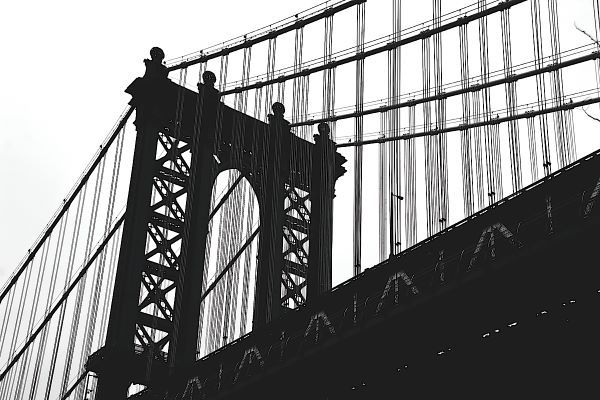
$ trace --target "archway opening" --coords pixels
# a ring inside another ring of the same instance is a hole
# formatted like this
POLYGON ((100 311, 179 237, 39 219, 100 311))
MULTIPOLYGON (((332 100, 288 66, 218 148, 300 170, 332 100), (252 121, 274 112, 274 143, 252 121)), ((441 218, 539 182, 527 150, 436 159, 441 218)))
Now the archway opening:
POLYGON ((197 358, 201 358, 252 330, 252 323, 257 264, 259 217, 259 206, 257 197, 249 181, 237 170, 230 169, 222 172, 217 176, 212 190, 210 219, 206 247, 206 256, 204 265, 202 291, 204 298, 201 305, 198 331, 197 358))

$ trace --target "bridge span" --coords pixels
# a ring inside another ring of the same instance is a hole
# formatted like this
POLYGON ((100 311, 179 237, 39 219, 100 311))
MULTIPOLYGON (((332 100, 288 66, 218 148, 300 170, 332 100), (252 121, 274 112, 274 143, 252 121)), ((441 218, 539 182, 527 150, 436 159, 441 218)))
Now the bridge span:
MULTIPOLYGON (((600 353, 597 338, 600 332, 595 311, 600 304, 600 286, 597 250, 600 207, 596 204, 600 190, 600 152, 595 152, 515 194, 345 282, 318 300, 286 314, 263 329, 255 330, 198 361, 170 394, 169 398, 202 399, 288 398, 308 399, 384 398, 386 394, 423 396, 444 395, 491 395, 557 394, 585 394, 594 389, 593 366, 600 353)), ((152 399, 154 394, 143 390, 135 398, 152 399)))

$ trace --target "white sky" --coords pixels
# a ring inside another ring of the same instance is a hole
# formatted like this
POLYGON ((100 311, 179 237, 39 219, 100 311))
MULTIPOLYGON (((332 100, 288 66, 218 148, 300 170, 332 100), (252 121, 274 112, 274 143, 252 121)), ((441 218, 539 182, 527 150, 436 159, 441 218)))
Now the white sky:
POLYGON ((0 7, 0 42, 3 56, 0 77, 0 169, 3 175, 0 199, 0 209, 5 212, 0 224, 0 282, 4 282, 25 254, 95 152, 130 99, 123 91, 132 80, 144 72, 143 60, 152 46, 163 47, 167 59, 194 51, 234 37, 310 7, 317 3, 313 0, 297 0, 293 2, 260 0, 246 1, 171 1, 141 0, 91 2, 62 0, 50 1, 4 1, 0 7))
MULTIPOLYGON (((0 76, 0 169, 3 175, 0 204, 4 214, 0 224, 0 282, 4 282, 25 254, 76 180, 130 99, 123 91, 134 78, 143 74, 143 60, 152 46, 162 46, 168 59, 204 48, 269 24, 315 5, 316 0, 278 1, 261 0, 243 1, 171 1, 141 0, 92 2, 59 0, 49 1, 6 1, 0 8, 0 41, 3 58, 0 76)), ((593 33, 591 0, 560 0, 562 50, 590 42, 572 28, 573 21, 593 33)), ((391 33, 391 14, 380 14, 373 22, 373 11, 384 4, 390 11, 392 0, 369 0, 367 4, 367 39, 391 33)), ((516 23, 513 27, 513 64, 532 60, 530 32, 522 34, 516 23)), ((431 18, 430 2, 403 2, 403 26, 431 18)), ((447 77, 458 69, 458 46, 450 40, 451 46, 444 49, 444 61, 450 60, 456 65, 444 70, 447 77)), ((442 1, 442 14, 475 1, 442 1)), ((517 6, 524 18, 518 21, 528 24, 528 3, 517 6)), ((335 106, 351 105, 354 100, 352 95, 339 99, 335 106)), ((352 44, 355 28, 350 26, 343 32, 352 44)), ((366 89, 365 101, 383 97, 366 89)), ((405 86, 407 90, 420 89, 409 78, 405 86)), ((583 86, 587 88, 596 87, 590 74, 583 86)), ((490 35, 498 31, 499 24, 490 22, 490 35)), ((501 63, 501 54, 492 51, 491 58, 501 63)), ((579 156, 587 154, 591 148, 579 151, 579 156)), ((475 44, 477 37, 472 34, 470 43, 475 44)), ((333 36, 339 35, 340 29, 337 25, 333 36)))
MULTIPOLYGON (((0 193, 0 208, 4 213, 0 223, 0 286, 16 267, 82 172, 130 99, 124 91, 131 81, 144 73, 143 60, 152 46, 161 46, 168 59, 199 50, 272 23, 318 4, 319 0, 275 1, 270 0, 234 1, 170 1, 142 0, 89 2, 83 1, 7 1, 0 6, 0 47, 3 57, 0 69, 0 170, 3 178, 0 193)), ((352 148, 340 150, 348 158, 347 173, 337 184, 334 230, 334 284, 349 277, 352 270, 352 148)), ((365 148, 363 244, 363 268, 369 267, 378 262, 377 146, 365 148)), ((589 40, 574 28, 573 22, 593 34, 592 0, 558 0, 562 51, 588 44, 589 40)), ((511 9, 513 65, 533 60, 528 2, 511 9)), ((391 0, 368 0, 367 5, 367 41, 392 33, 391 0)), ((386 96, 386 53, 365 61, 365 102, 386 96)), ((449 160, 451 200, 450 223, 456 222, 462 211, 459 152, 457 133, 449 136, 449 160)), ((402 93, 421 90, 420 46, 418 42, 402 48, 402 93)), ((574 113, 578 158, 600 147, 600 135, 596 135, 597 125, 576 109, 574 113)), ((444 84, 459 79, 458 29, 443 34, 444 84)), ((336 107, 354 105, 354 63, 337 69, 336 107)), ((564 71, 566 94, 596 87, 591 63, 564 71)), ((334 51, 354 45, 354 11, 334 18, 334 51)), ((431 0, 403 1, 402 26, 406 27, 431 19, 431 0)), ((490 40, 490 69, 495 72, 502 68, 499 18, 498 14, 488 20, 490 40)), ((322 55, 322 34, 316 29, 312 32, 305 31, 305 61, 322 55)), ((471 76, 478 75, 477 24, 469 24, 471 76)), ((519 104, 534 101, 535 93, 533 79, 518 82, 519 104)), ((277 68, 291 66, 293 59, 283 45, 286 39, 278 41, 277 68)), ((353 120, 337 123, 338 141, 347 141, 352 132, 353 120)), ((505 107, 504 86, 492 89, 492 109, 505 107)), ((443 14, 477 0, 446 0, 441 2, 443 14)), ((460 117, 460 97, 448 101, 448 118, 460 117)), ((365 118, 365 134, 379 129, 379 115, 365 118)), ((311 95, 320 100, 320 73, 311 78, 311 95)), ((418 183, 418 212, 423 219, 424 206, 423 183, 418 183)), ((505 154, 503 164, 504 182, 511 182, 505 154)), ((548 25, 544 29, 545 55, 549 54, 548 25)), ((252 57, 259 64, 265 59, 257 48, 252 57)), ((310 112, 319 111, 320 105, 311 98, 310 112)), ((230 71, 241 72, 232 55, 230 71)), ((194 86, 196 77, 189 73, 188 86, 194 86)), ((417 142, 417 156, 423 158, 421 142, 417 142)), ((407 125, 407 109, 403 109, 403 128, 407 125)), ((522 122, 521 142, 527 141, 522 122)), ((422 174, 423 162, 419 158, 417 167, 422 174)), ((507 147, 505 126, 503 132, 503 146, 507 147)), ((600 116, 597 105, 589 110, 600 116)), ((214 62, 209 68, 219 75, 214 62)), ((121 185, 128 181, 128 175, 122 177, 121 185)), ((419 226, 421 240, 425 228, 419 226)), ((230 72, 230 83, 237 75, 230 72)), ((523 159, 523 170, 530 168, 523 159)), ((423 120, 418 109, 417 122, 423 120)))

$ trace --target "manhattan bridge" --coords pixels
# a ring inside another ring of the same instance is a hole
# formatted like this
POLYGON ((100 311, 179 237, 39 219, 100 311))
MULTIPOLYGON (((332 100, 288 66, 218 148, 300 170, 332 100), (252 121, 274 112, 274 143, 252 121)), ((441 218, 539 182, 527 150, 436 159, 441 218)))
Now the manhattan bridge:
POLYGON ((600 277, 595 249, 600 221, 600 108, 600 1, 498 0, 420 2, 412 8, 398 0, 332 0, 218 45, 171 60, 156 46, 140 68, 146 72, 124 89, 132 98, 93 158, 0 292, 0 399, 220 399, 263 398, 324 399, 455 396, 573 395, 597 392, 600 277))

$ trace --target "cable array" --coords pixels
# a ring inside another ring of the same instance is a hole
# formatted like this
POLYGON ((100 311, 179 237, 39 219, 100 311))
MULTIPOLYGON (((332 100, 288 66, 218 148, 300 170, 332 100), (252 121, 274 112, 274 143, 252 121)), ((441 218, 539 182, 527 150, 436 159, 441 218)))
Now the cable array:
MULTIPOLYGON (((510 163, 512 183, 512 190, 517 191, 521 189, 522 185, 521 158, 519 133, 519 129, 517 121, 513 119, 508 124, 508 132, 510 156, 510 163)), ((505 76, 508 78, 513 75, 511 40, 510 15, 510 9, 501 11, 501 24, 503 56, 503 61, 505 76)), ((505 93, 507 110, 510 117, 514 116, 516 112, 517 103, 516 82, 509 79, 505 85, 505 93)))
MULTIPOLYGON (((533 42, 533 56, 530 62, 517 63, 519 53, 513 48, 515 7, 525 0, 483 0, 443 15, 441 0, 431 0, 431 21, 402 28, 401 0, 391 0, 392 34, 369 41, 366 32, 366 2, 350 1, 326 4, 271 28, 175 62, 168 69, 177 71, 179 89, 174 120, 158 134, 156 165, 172 174, 154 177, 144 262, 173 267, 178 277, 171 279, 163 273, 143 273, 137 306, 149 319, 136 325, 134 344, 137 354, 147 358, 145 378, 150 379, 154 363, 166 360, 172 366, 181 331, 175 317, 182 314, 182 296, 189 244, 188 207, 196 188, 190 160, 199 152, 199 105, 193 141, 182 133, 188 69, 195 64, 201 77, 211 61, 216 64, 220 97, 216 118, 212 191, 202 279, 196 359, 215 351, 251 331, 259 274, 258 234, 277 249, 264 263, 282 266, 277 287, 269 288, 268 300, 278 299, 284 313, 302 306, 308 299, 307 276, 312 271, 308 256, 331 262, 331 249, 309 240, 312 216, 330 213, 321 202, 317 208, 310 186, 311 173, 322 177, 325 187, 337 178, 305 149, 292 146, 289 153, 282 153, 282 140, 301 141, 310 149, 326 137, 312 137, 316 123, 327 123, 340 154, 352 159, 352 176, 335 201, 353 229, 338 235, 348 249, 352 235, 351 275, 361 274, 372 257, 384 260, 447 228, 452 223, 474 213, 577 159, 575 141, 576 109, 600 102, 600 59, 597 42, 561 51, 558 0, 530 0, 527 9, 533 42), (262 236, 261 218, 267 210, 257 200, 273 195, 275 185, 281 185, 283 231, 262 236), (569 67, 594 63, 596 88, 567 94, 569 67), (333 20, 337 12, 356 7, 355 43, 349 48, 338 50, 341 24, 333 20), (274 102, 291 104, 291 136, 272 137, 278 123, 288 129, 272 107, 274 102), (323 51, 311 59, 307 39, 314 25, 323 31, 323 51), (293 64, 279 70, 288 33, 293 45, 293 64), (340 80, 345 66, 354 67, 354 94, 340 80), (366 102, 372 83, 385 68, 378 99, 366 102), (276 183, 266 181, 268 162, 277 165, 276 174, 291 171, 276 183), (377 237, 368 234, 370 211, 378 206, 377 237), (377 170, 377 194, 368 193, 367 174, 377 170), (459 61, 459 79, 448 83, 449 63, 459 61), (442 40, 456 32, 458 49, 449 49, 442 40), (536 87, 528 103, 523 102, 526 82, 536 87), (229 106, 235 110, 233 121, 223 121, 223 112, 229 106), (246 114, 260 120, 249 133, 246 114), (183 227, 180 233, 172 227, 176 216, 183 227), (384 61, 369 70, 378 53, 384 61), (367 152, 366 144, 377 144, 376 152, 367 152), (336 109, 342 98, 350 98, 347 104, 336 109), (256 46, 263 43, 266 59, 256 46), (451 184, 462 188, 454 195, 451 184), (322 72, 321 83, 313 76, 322 72)), ((87 398, 95 389, 96 377, 86 371, 86 360, 105 342, 121 234, 123 187, 119 177, 128 172, 125 125, 133 110, 128 109, 62 206, 0 293, 0 398, 87 398)), ((600 31, 600 5, 592 1, 595 37, 600 31)), ((322 232, 324 239, 334 235, 328 227, 322 232)))
MULTIPOLYGON (((389 194, 381 194, 388 197, 389 205, 389 218, 390 222, 389 227, 389 251, 390 255, 398 253, 402 248, 402 205, 401 201, 403 198, 402 192, 401 147, 400 142, 388 144, 389 160, 388 172, 389 178, 389 194)), ((401 92, 401 47, 396 47, 388 52, 388 97, 391 103, 396 103, 399 101, 401 92)), ((394 39, 400 39, 402 29, 401 24, 401 1, 394 1, 392 7, 393 29, 394 39)), ((388 116, 388 128, 393 136, 400 136, 401 122, 401 114, 399 109, 395 109, 387 112, 388 116)))
MULTIPOLYGON (((446 134, 443 131, 438 137, 434 147, 437 158, 437 168, 439 172, 438 194, 439 210, 437 225, 437 230, 443 230, 448 226, 449 212, 448 183, 448 155, 446 134)), ((434 75, 435 95, 439 97, 442 92, 443 83, 442 74, 443 69, 442 58, 442 49, 441 32, 433 34, 434 49, 435 77, 434 75)), ((446 98, 440 98, 436 103, 436 128, 442 130, 446 128, 446 98)), ((434 0, 434 29, 440 29, 442 16, 441 11, 441 0, 434 0)))
MULTIPOLYGON (((570 130, 570 126, 566 120, 566 116, 563 112, 553 113, 554 120, 555 136, 559 169, 574 161, 576 152, 574 137, 574 133, 570 130)), ((556 64, 561 62, 560 38, 557 7, 557 0, 550 0, 548 3, 548 14, 550 30, 551 56, 556 64)), ((550 74, 551 88, 552 97, 557 101, 552 105, 557 106, 563 105, 564 100, 564 88, 562 70, 556 70, 550 74)))
POLYGON ((122 172, 128 165, 121 157, 126 136, 124 129, 132 110, 128 108, 123 114, 73 189, 64 200, 60 208, 2 291, 0 303, 0 397, 23 399, 52 398, 60 394, 63 388, 73 377, 71 371, 76 370, 80 374, 85 351, 101 345, 100 335, 96 329, 96 319, 89 314, 105 312, 109 307, 110 288, 102 284, 102 280, 114 270, 115 259, 106 261, 102 255, 110 247, 108 242, 97 244, 115 228, 115 209, 120 210, 123 205, 123 188, 118 186, 122 172), (91 288, 83 283, 88 272, 95 277, 97 283, 91 288), (71 321, 68 340, 64 340, 64 320, 71 321), (98 219, 104 219, 103 229, 96 229, 98 219), (107 163, 111 163, 114 169, 109 173, 105 173, 107 163), (85 307, 90 313, 77 312, 85 307), (110 184, 103 178, 109 174, 110 184), (88 192, 93 190, 94 196, 88 196, 88 192), (85 250, 79 245, 85 242, 85 250), (83 324, 80 315, 85 316, 83 324))
MULTIPOLYGON (((465 129, 461 131, 461 156, 462 172, 463 194, 463 207, 465 215, 470 215, 474 213, 474 202, 473 195, 474 189, 472 161, 472 137, 470 129, 465 129)), ((468 32, 467 25, 461 25, 459 28, 460 62, 461 78, 461 87, 463 90, 467 88, 469 83, 469 53, 468 32)), ((471 116, 471 103, 469 93, 465 91, 461 96, 462 104, 462 122, 465 126, 470 122, 471 116)))
MULTIPOLYGON (((417 244, 417 229, 418 225, 417 214, 417 192, 416 141, 415 139, 410 139, 404 142, 404 159, 405 181, 405 197, 406 245, 407 248, 417 244)), ((409 134, 414 134, 416 122, 415 106, 410 106, 408 112, 409 134)))
MULTIPOLYGON (((537 68, 541 67, 543 56, 543 47, 541 27, 541 14, 539 0, 531 0, 531 16, 535 62, 537 68)), ((546 114, 541 114, 539 120, 541 145, 542 147, 542 167, 545 175, 551 174, 551 166, 550 143, 548 131, 548 120, 546 114)), ((538 108, 542 110, 547 107, 546 90, 545 74, 538 74, 535 76, 536 82, 536 89, 538 108)), ((535 125, 532 126, 535 130, 535 125)))

